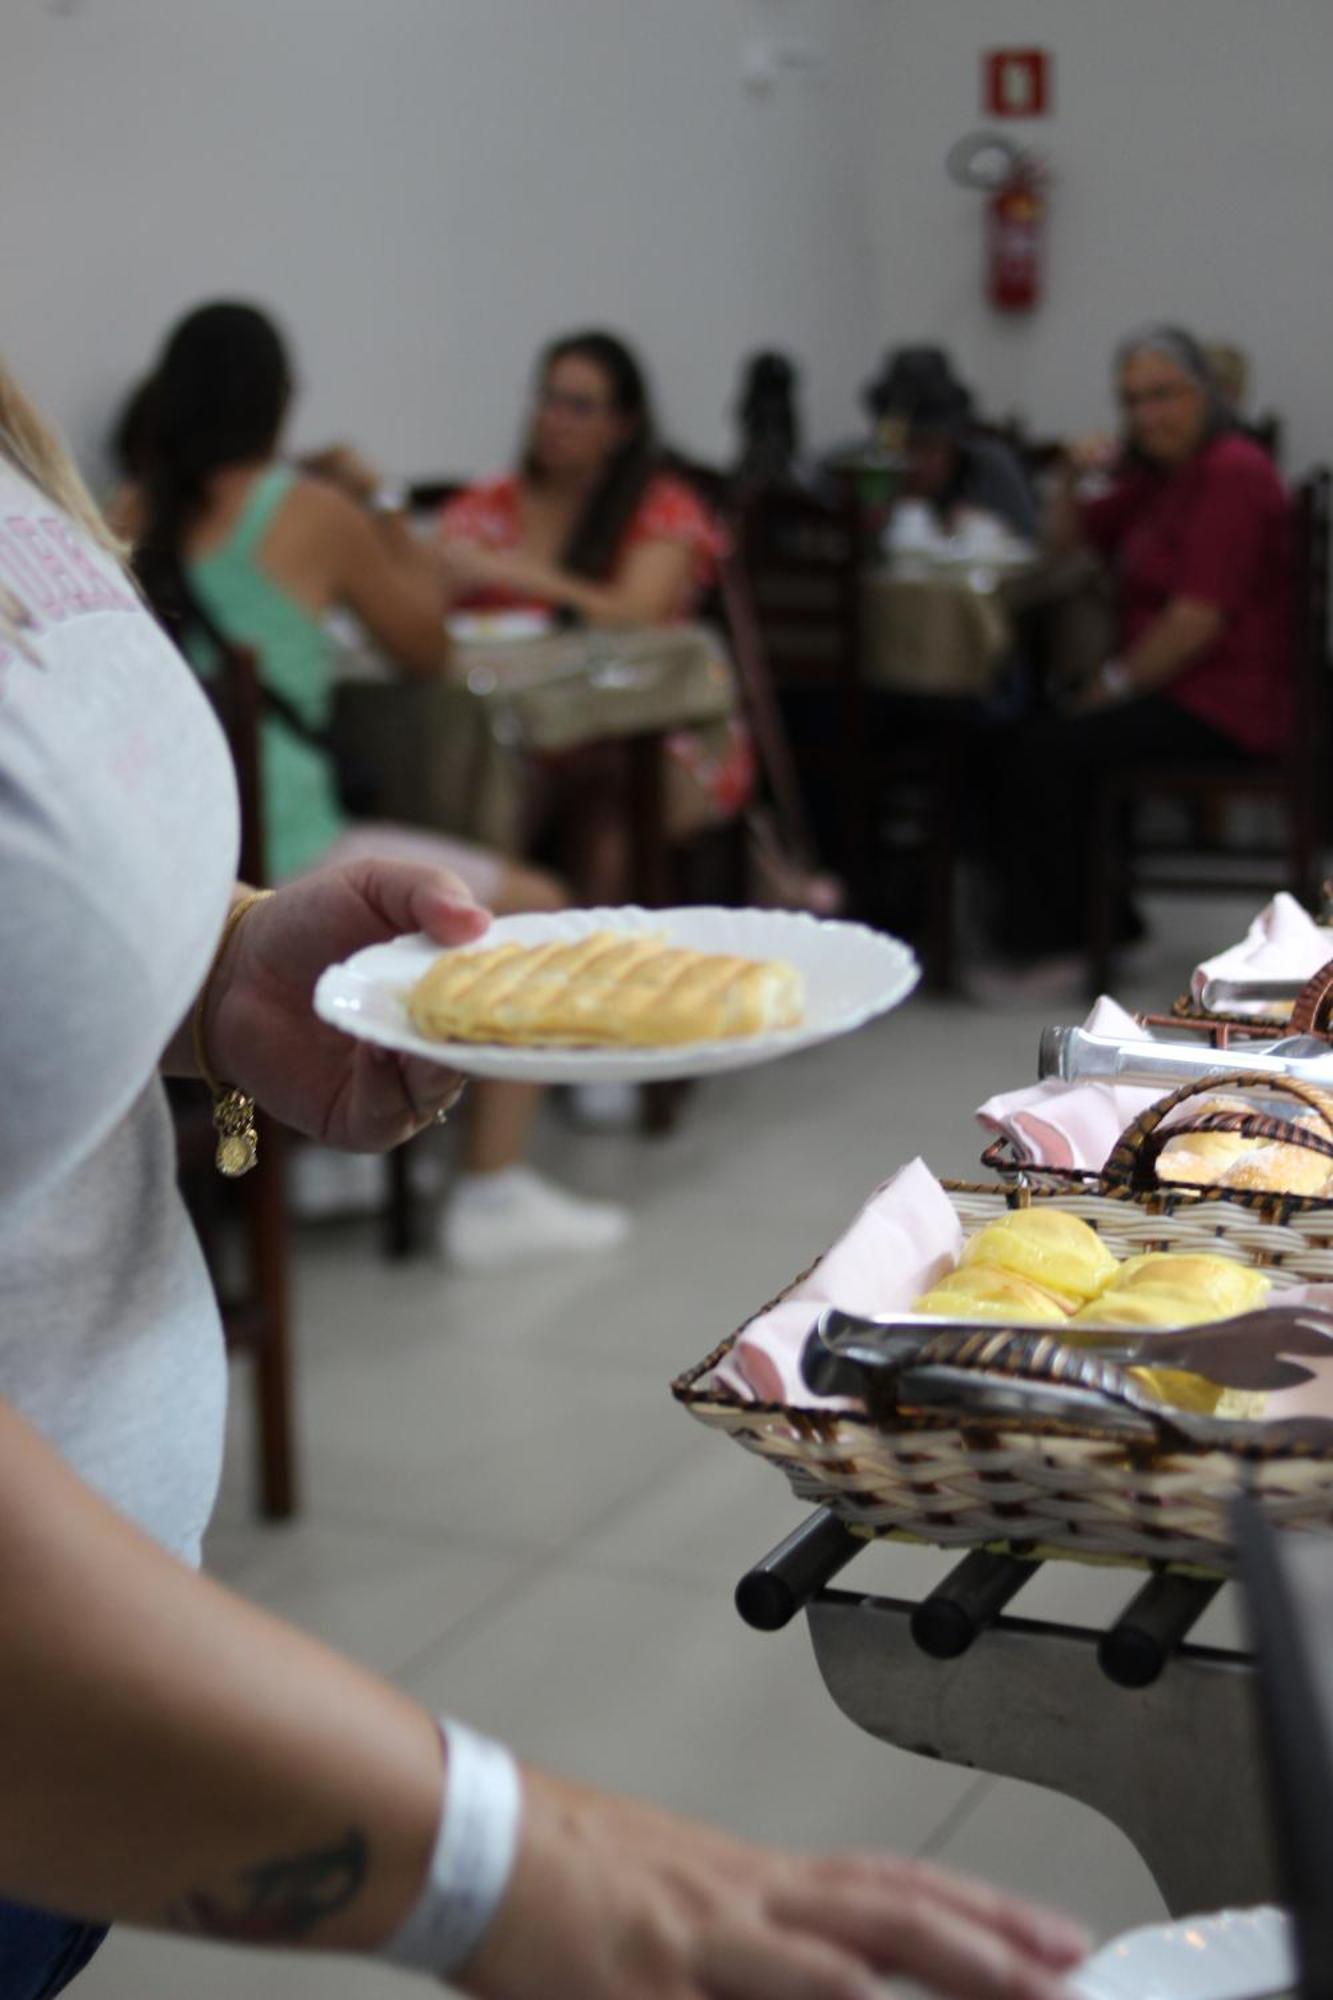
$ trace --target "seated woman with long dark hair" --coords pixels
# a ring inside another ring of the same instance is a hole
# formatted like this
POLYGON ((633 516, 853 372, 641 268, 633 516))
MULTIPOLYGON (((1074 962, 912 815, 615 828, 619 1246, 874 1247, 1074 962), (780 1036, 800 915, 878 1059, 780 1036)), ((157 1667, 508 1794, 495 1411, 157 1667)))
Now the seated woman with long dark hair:
MULTIPOLYGON (((122 510, 122 524, 136 545, 136 567, 150 601, 206 662, 214 633, 254 649, 269 703, 262 725, 261 756, 269 877, 281 883, 307 871, 367 857, 406 860, 449 869, 494 913, 558 908, 563 894, 552 878, 478 847, 418 829, 349 822, 340 802, 332 755, 319 739, 328 726, 332 697, 332 648, 323 619, 337 607, 351 612, 406 675, 442 673, 448 656, 438 556, 416 543, 400 511, 380 503, 383 481, 346 449, 324 460, 339 482, 302 476, 280 459, 280 439, 292 395, 292 374, 282 339, 268 317, 249 305, 217 302, 194 311, 172 332, 147 387, 136 396, 127 433, 139 480, 122 510)), ((623 1210, 574 1196, 522 1164, 538 1094, 523 1085, 485 1083, 471 1092, 463 1163, 444 1217, 442 1245, 452 1263, 476 1271, 547 1252, 609 1248, 626 1234, 623 1210)))
MULTIPOLYGON (((597 626, 649 626, 678 622, 691 616, 714 580, 727 541, 722 527, 687 483, 669 470, 660 446, 645 371, 624 343, 609 333, 593 330, 560 337, 546 349, 537 366, 534 408, 518 470, 468 489, 446 504, 439 523, 453 603, 484 608, 540 606, 566 612, 597 626)), ((754 758, 747 730, 736 720, 709 731, 680 730, 668 738, 667 805, 669 834, 682 839, 708 821, 742 811, 754 786, 754 758)), ((604 761, 581 753, 547 771, 553 789, 579 788, 582 839, 579 891, 591 901, 618 901, 626 891, 626 832, 604 761)))

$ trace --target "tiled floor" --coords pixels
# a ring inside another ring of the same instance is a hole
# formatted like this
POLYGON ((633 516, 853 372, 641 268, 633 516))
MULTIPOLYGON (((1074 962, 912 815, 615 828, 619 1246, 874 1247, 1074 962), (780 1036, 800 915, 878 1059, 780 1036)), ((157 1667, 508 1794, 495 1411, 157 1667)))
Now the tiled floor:
MULTIPOLYGON (((803 1627, 761 1638, 739 1624, 729 1597, 737 1575, 803 1515, 779 1475, 681 1413, 666 1384, 810 1260, 883 1173, 918 1150, 942 1173, 973 1174, 979 1145, 970 1110, 990 1091, 1032 1079, 1042 1021, 1078 1016, 1071 1004, 1001 1013, 919 1000, 852 1039, 779 1066, 720 1080, 691 1102, 679 1133, 664 1141, 573 1135, 552 1117, 541 1138, 546 1162, 586 1189, 627 1197, 640 1218, 631 1245, 606 1261, 486 1280, 448 1278, 432 1263, 382 1264, 366 1227, 312 1229, 302 1240, 298 1294, 305 1512, 293 1527, 266 1530, 249 1517, 244 1403, 234 1412, 232 1457, 209 1560, 226 1580, 441 1705, 505 1735, 524 1754, 605 1785, 642 1790, 755 1835, 797 1843, 880 1842, 929 1853, 1071 1907, 1101 1935, 1162 1913, 1149 1873, 1118 1832, 1066 1799, 884 1749, 842 1718, 821 1684, 803 1627)), ((77 1990, 89 2000, 387 1999, 407 1987, 370 1967, 199 1949, 125 1932, 114 1937, 77 1990)), ((1190 962, 1242 929, 1249 908, 1220 904, 1183 922, 1177 906, 1159 929, 1171 942, 1140 962, 1128 997, 1159 1001, 1177 991, 1190 962)), ((1023 1608, 1079 1621, 1124 1598, 1125 1578, 1061 1566, 1034 1583, 1023 1608)), ((879 1549, 859 1557, 854 1575, 869 1588, 918 1595, 947 1565, 935 1552, 879 1549)))

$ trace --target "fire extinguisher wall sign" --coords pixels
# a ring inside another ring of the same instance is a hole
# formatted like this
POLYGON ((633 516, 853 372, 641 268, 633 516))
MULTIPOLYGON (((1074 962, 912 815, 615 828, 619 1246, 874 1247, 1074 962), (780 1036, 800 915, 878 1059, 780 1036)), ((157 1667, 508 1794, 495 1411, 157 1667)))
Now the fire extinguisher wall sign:
POLYGON ((1043 244, 1046 204, 1044 162, 998 134, 981 132, 961 140, 951 149, 947 164, 951 177, 962 185, 985 192, 985 291, 991 306, 1005 313, 1027 313, 1040 303, 1043 275, 1043 244))

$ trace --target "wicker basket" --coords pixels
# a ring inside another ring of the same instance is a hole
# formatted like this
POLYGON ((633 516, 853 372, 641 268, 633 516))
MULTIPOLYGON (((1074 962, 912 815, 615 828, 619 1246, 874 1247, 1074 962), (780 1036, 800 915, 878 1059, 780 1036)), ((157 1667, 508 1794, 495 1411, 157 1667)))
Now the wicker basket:
MULTIPOLYGON (((1289 1018, 1235 1015, 1202 1008, 1189 992, 1176 998, 1169 1013, 1138 1012, 1134 1017, 1139 1026, 1169 1035, 1185 1030, 1193 1041, 1201 1037, 1220 1052, 1235 1052, 1238 1061, 1243 1061, 1246 1041, 1268 1041, 1284 1035, 1316 1034, 1333 1044, 1333 959, 1312 976, 1295 1002, 1289 1018)), ((980 1156, 983 1167, 1007 1176, 1021 1173, 1044 1177, 1052 1187, 1095 1184, 1099 1176, 1086 1170, 1048 1167, 1026 1163, 1008 1135, 1002 1135, 988 1145, 980 1156)))
MULTIPOLYGON (((901 1535, 949 1547, 1005 1545, 1069 1557, 1108 1558, 1131 1564, 1172 1563, 1226 1575, 1232 1567, 1231 1503, 1241 1489, 1253 1492, 1279 1525, 1333 1526, 1333 1454, 1274 1448, 1259 1435, 1222 1448, 1192 1449, 1163 1434, 1153 1446, 1127 1446, 1123 1438, 1034 1423, 1011 1416, 961 1419, 945 1410, 891 1431, 864 1414, 745 1402, 700 1384, 736 1342, 735 1334, 673 1384, 673 1394, 697 1418, 781 1467, 798 1497, 832 1507, 853 1529, 868 1536, 901 1535)), ((1219 1252, 1268 1271, 1277 1284, 1333 1280, 1333 1205, 1272 1196, 1240 1201, 1161 1191, 1145 1197, 1123 1186, 1104 1191, 1050 1191, 1029 1186, 1001 1188, 945 1183, 960 1222, 969 1233, 1009 1209, 1046 1201, 1089 1222, 1118 1257, 1151 1250, 1219 1252)))
MULTIPOLYGON (((1333 1176, 1333 1091, 1307 1084, 1297 1078, 1242 1071, 1190 1081, 1155 1101, 1128 1126, 1100 1170, 1039 1165, 1025 1160, 1008 1134, 1001 1134, 982 1151, 982 1166, 1027 1187, 1055 1192, 1078 1188, 1093 1193, 1160 1193, 1156 1172, 1158 1156, 1166 1142, 1192 1131, 1229 1131, 1267 1143, 1282 1142, 1324 1155, 1333 1176), (1247 1091, 1290 1106, 1287 1116, 1258 1111, 1205 1111, 1166 1123, 1167 1116, 1194 1100, 1243 1096, 1247 1091), (1292 1125, 1292 1117, 1314 1112, 1323 1130, 1292 1125)), ((1240 1204, 1267 1208, 1279 1201, 1284 1219, 1302 1208, 1328 1205, 1316 1198, 1232 1188, 1226 1197, 1240 1204)), ((1181 1195, 1214 1195, 1217 1190, 1170 1184, 1181 1195)))

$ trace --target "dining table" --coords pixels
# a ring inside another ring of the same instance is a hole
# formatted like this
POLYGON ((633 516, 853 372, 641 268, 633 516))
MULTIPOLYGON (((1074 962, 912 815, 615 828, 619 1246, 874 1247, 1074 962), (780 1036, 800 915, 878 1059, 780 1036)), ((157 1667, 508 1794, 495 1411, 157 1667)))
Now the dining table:
POLYGON ((902 694, 948 698, 984 698, 992 691, 999 670, 1014 644, 1014 624, 1005 589, 1016 570, 975 563, 912 564, 900 561, 868 568, 862 576, 862 673, 867 684, 902 694))
POLYGON ((632 896, 648 906, 665 902, 669 889, 669 857, 664 817, 663 746, 671 732, 720 720, 732 712, 736 698, 731 668, 717 635, 701 624, 619 630, 584 626, 561 629, 497 617, 489 631, 482 619, 470 618, 454 641, 447 671, 438 677, 403 679, 357 632, 339 631, 339 673, 334 706, 334 739, 374 774, 378 816, 434 828, 514 854, 523 849, 529 773, 534 762, 560 758, 595 744, 619 744, 631 855, 632 896))

